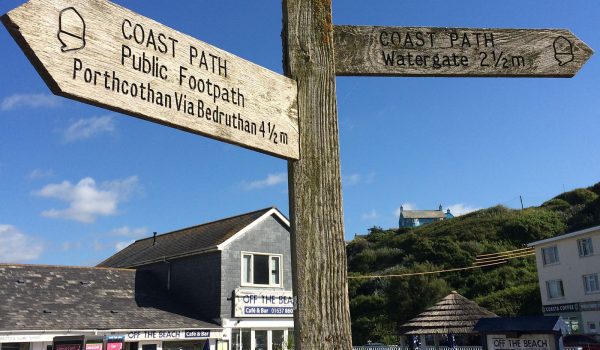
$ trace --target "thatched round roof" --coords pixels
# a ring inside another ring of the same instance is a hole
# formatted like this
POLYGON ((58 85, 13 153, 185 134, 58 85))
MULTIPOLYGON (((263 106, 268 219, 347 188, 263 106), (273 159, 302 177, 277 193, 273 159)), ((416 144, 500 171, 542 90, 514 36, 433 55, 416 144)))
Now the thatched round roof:
POLYGON ((474 333, 473 328, 479 319, 486 317, 497 317, 497 315, 480 306, 474 302, 453 291, 453 292, 425 311, 401 326, 400 327, 400 334, 408 335, 445 334, 451 333, 455 334, 465 334, 474 333))

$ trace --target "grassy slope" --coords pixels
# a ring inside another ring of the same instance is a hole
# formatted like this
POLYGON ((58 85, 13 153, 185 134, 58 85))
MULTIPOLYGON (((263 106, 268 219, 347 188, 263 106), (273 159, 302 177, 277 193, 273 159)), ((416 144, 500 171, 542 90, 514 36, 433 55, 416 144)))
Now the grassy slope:
MULTIPOLYGON (((448 268, 469 266, 477 255, 521 248, 531 242, 591 226, 600 225, 600 183, 590 187, 561 194, 538 207, 533 207, 522 210, 514 210, 499 206, 477 211, 451 220, 439 222, 413 229, 394 230, 370 229, 368 236, 355 238, 347 247, 349 276, 432 271, 448 268)), ((513 260, 503 266, 434 275, 395 278, 351 279, 349 287, 353 325, 354 344, 364 343, 367 339, 394 342, 397 327, 436 302, 450 291, 455 290, 499 315, 524 315, 540 313, 541 307, 534 257, 513 260)))

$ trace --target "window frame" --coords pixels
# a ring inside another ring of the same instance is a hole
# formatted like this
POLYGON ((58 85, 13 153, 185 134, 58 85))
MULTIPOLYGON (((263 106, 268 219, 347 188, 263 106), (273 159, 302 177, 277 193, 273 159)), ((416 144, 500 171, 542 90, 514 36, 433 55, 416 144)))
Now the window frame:
POLYGON ((541 254, 543 266, 549 266, 556 265, 560 264, 560 258, 559 254, 558 247, 557 245, 554 245, 550 246, 541 248, 541 254), (543 251, 549 250, 551 249, 554 251, 554 255, 555 259, 553 262, 547 262, 546 260, 546 256, 543 251))
POLYGON ((283 288, 283 254, 267 253, 246 251, 242 251, 240 257, 241 276, 241 281, 240 285, 246 287, 283 288), (267 272, 269 283, 267 284, 258 284, 254 283, 254 255, 268 256, 268 272, 267 272), (278 275, 279 283, 275 284, 271 283, 272 273, 272 268, 271 264, 273 260, 273 258, 277 258, 279 260, 278 269, 278 275), (251 278, 251 282, 246 282, 245 277, 245 270, 244 266, 245 256, 251 256, 250 263, 251 267, 250 272, 251 278))
POLYGON ((563 283, 562 279, 552 279, 554 280, 550 280, 546 281, 546 283, 547 295, 549 300, 553 300, 564 299, 565 297, 564 283, 563 283), (554 297, 552 297, 550 290, 550 284, 554 282, 559 282, 560 284, 562 295, 554 297))
POLYGON ((593 273, 591 274, 587 274, 582 276, 585 294, 595 294, 600 293, 600 281, 599 274, 597 273, 593 273), (588 290, 588 286, 587 279, 589 277, 595 278, 595 284, 597 288, 594 290, 588 290))
POLYGON ((577 242, 579 257, 584 257, 593 256, 594 254, 593 244, 592 237, 586 237, 588 238, 584 238, 577 240, 577 242), (585 246, 583 245, 584 241, 589 250, 590 251, 586 253, 583 247, 585 246), (587 244, 589 241, 589 247, 587 244))

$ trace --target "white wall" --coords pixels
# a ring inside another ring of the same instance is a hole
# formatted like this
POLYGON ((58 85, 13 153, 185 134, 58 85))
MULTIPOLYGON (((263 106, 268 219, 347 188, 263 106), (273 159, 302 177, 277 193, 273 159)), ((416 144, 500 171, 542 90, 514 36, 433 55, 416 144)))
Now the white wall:
POLYGON ((595 273, 600 273, 600 230, 578 236, 555 241, 535 246, 537 268, 542 301, 543 305, 596 301, 600 300, 600 293, 590 294, 585 294, 583 279, 583 275, 595 273), (560 299, 549 299, 546 286, 546 281, 562 278, 565 297, 560 299), (550 247, 556 245, 558 248, 558 254, 560 262, 556 264, 544 266, 542 258, 542 248, 550 247), (580 257, 579 254, 577 240, 592 237, 594 254, 590 256, 580 257))

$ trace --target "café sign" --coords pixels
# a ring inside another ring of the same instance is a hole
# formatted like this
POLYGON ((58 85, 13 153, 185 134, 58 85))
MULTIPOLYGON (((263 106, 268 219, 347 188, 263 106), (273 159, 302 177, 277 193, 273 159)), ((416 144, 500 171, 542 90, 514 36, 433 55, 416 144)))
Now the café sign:
POLYGON ((545 313, 549 313, 570 312, 577 312, 580 310, 579 303, 571 303, 567 304, 545 305, 543 305, 543 312, 545 313))
POLYGON ((143 330, 131 331, 126 334, 126 341, 155 340, 174 340, 197 339, 205 339, 211 337, 211 330, 195 329, 191 329, 187 330, 143 330))
POLYGON ((487 335, 487 349, 490 350, 556 350, 556 345, 554 337, 552 334, 526 334, 516 338, 503 335, 496 335, 487 335))
POLYGON ((269 290, 251 290, 239 288, 235 290, 235 298, 234 317, 246 317, 269 318, 293 317, 294 307, 294 300, 291 291, 269 290))

